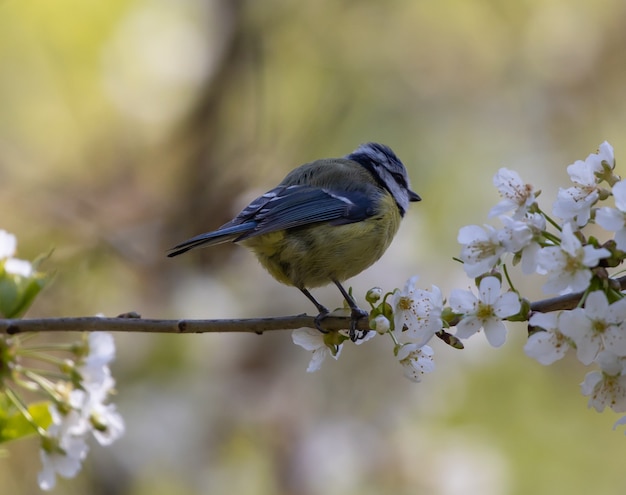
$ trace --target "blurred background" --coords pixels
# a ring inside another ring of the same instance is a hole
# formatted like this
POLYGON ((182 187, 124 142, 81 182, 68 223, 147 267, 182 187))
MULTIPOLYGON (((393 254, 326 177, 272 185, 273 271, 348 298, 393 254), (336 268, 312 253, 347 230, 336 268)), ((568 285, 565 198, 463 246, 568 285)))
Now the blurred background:
MULTIPOLYGON (((275 185, 292 167, 317 158, 343 155, 370 139, 390 145, 405 163, 422 202, 413 205, 393 245, 377 265, 349 282, 360 299, 375 284, 389 291, 419 273, 421 287, 468 288, 469 282, 452 258, 460 253, 456 238, 459 226, 483 223, 498 197, 490 179, 502 165, 516 170, 543 192, 542 205, 549 211, 559 185, 567 187, 566 165, 584 158, 606 139, 615 147, 618 164, 626 145, 626 3, 620 0, 524 0, 512 3, 493 0, 292 1, 212 0, 0 0, 0 227, 19 236, 18 257, 30 259, 54 248, 44 268, 57 274, 27 316, 76 316, 136 311, 149 318, 228 318, 313 313, 311 305, 297 290, 278 285, 241 246, 222 246, 167 260, 164 253, 173 244, 226 222, 251 199, 275 185)), ((306 374, 309 353, 293 345, 288 331, 265 335, 115 335, 119 353, 112 369, 119 385, 116 402, 126 421, 128 433, 110 449, 94 446, 78 479, 59 482, 55 493, 144 495, 255 494, 306 495, 393 494, 623 494, 626 490, 623 463, 626 437, 610 429, 618 415, 588 410, 578 387, 587 370, 570 359, 545 368, 524 356, 525 327, 511 325, 507 345, 494 351, 479 334, 460 352, 435 342, 436 372, 417 385, 404 379, 387 340, 379 338, 360 347, 347 346, 339 361, 325 362, 321 372, 306 374)), ((35 494, 40 464, 35 440, 14 444, 0 465, 3 494, 35 494)), ((330 307, 342 304, 335 289, 314 292, 330 307)), ((541 299, 541 281, 530 280, 519 287, 541 299)))

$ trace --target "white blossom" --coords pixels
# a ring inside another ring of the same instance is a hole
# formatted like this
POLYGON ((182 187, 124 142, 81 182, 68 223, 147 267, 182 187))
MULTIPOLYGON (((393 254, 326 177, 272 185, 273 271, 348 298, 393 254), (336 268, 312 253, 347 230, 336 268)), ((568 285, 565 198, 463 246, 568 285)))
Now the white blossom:
POLYGON ((65 414, 61 414, 56 405, 50 405, 50 411, 52 423, 46 432, 40 453, 43 467, 38 476, 39 487, 45 490, 50 490, 55 487, 57 474, 66 478, 72 478, 81 470, 82 462, 88 453, 88 446, 84 435, 76 432, 83 430, 84 420, 78 411, 72 409, 65 414))
POLYGON ((114 404, 110 404, 105 403, 113 389, 114 383, 113 378, 110 378, 107 383, 86 389, 80 411, 82 415, 89 423, 89 430, 101 445, 109 445, 122 436, 126 430, 122 416, 118 413, 114 404))
POLYGON ((559 319, 560 313, 534 313, 529 320, 529 325, 539 327, 545 331, 537 331, 529 337, 524 347, 524 351, 530 357, 535 359, 540 363, 544 365, 549 365, 564 357, 567 351, 570 347, 570 340, 559 329, 559 319))
POLYGON ((15 254, 17 246, 17 240, 15 235, 9 233, 4 230, 0 230, 0 262, 3 262, 4 271, 10 274, 20 276, 26 278, 31 276, 33 272, 32 264, 27 261, 19 259, 13 257, 15 254))
POLYGON ((612 191, 614 198, 616 208, 604 207, 598 209, 596 213, 596 222, 605 229, 611 231, 615 231, 615 241, 618 249, 626 251, 626 181, 619 181, 613 186, 612 191))
POLYGON ((499 262, 500 258, 506 251, 498 237, 498 232, 494 227, 487 225, 483 227, 475 225, 463 226, 459 231, 457 239, 462 246, 460 258, 463 262, 463 267, 466 273, 469 277, 474 278, 488 272, 499 262))
POLYGON ((532 185, 523 182, 517 172, 505 168, 501 168, 492 180, 494 184, 503 199, 497 205, 493 207, 489 213, 489 217, 494 217, 510 211, 514 209, 513 218, 518 219, 522 217, 527 213, 530 206, 535 202, 536 196, 532 185))
POLYGON ((603 169, 602 163, 606 163, 611 171, 615 168, 615 160, 613 147, 605 140, 599 147, 598 152, 589 155, 586 160, 587 161, 593 164, 594 170, 599 173, 601 173, 603 169))
POLYGON ((562 312, 559 324, 560 331, 573 340, 576 345, 578 359, 585 365, 590 364, 602 350, 609 350, 618 355, 626 356, 626 327, 624 323, 626 316, 626 299, 621 299, 609 305, 606 295, 601 291, 594 291, 589 294, 585 302, 585 307, 562 312))
POLYGON ((9 233, 4 230, 0 230, 0 260, 1 260, 13 257, 16 251, 17 245, 17 240, 15 235, 9 233))
POLYGON ((427 345, 421 346, 412 343, 402 345, 398 351, 397 357, 404 370, 404 375, 411 380, 415 382, 420 382, 423 375, 434 371, 435 366, 433 358, 434 352, 432 348, 427 345))
POLYGON ((332 350, 324 341, 324 334, 317 329, 305 328, 301 328, 293 331, 292 335, 292 339, 294 343, 313 353, 312 357, 306 372, 313 372, 319 370, 325 358, 329 355, 335 359, 338 359, 342 349, 343 344, 336 345, 332 350))
POLYGON ((108 365, 115 357, 115 346, 113 337, 109 332, 91 332, 88 337, 88 353, 77 365, 77 371, 81 376, 84 383, 105 383, 110 377, 110 372, 108 365))
POLYGON ((598 361, 603 371, 593 371, 587 374, 584 380, 581 384, 581 390, 584 396, 590 396, 588 406, 595 408, 598 412, 602 412, 606 406, 617 412, 626 412, 626 376, 623 374, 624 370, 624 358, 617 356, 610 352, 604 351, 598 355, 598 361))
POLYGON ((591 213, 591 208, 597 201, 599 197, 599 192, 595 189, 591 190, 579 187, 571 187, 567 189, 560 188, 557 197, 557 199, 553 206, 553 213, 565 222, 573 222, 580 227, 588 223, 591 213))
POLYGON ((507 252, 516 253, 531 243, 533 239, 533 231, 527 222, 516 220, 507 216, 501 216, 500 219, 503 222, 504 226, 498 233, 498 238, 507 252))
POLYGON ((461 320, 457 325, 456 336, 461 339, 469 337, 483 328, 488 342, 494 347, 500 347, 506 341, 506 328, 502 319, 514 315, 520 311, 521 304, 517 295, 511 291, 500 295, 501 287, 500 281, 495 277, 486 277, 481 280, 479 287, 479 297, 474 296, 474 292, 457 289, 452 290, 450 297, 450 307, 457 313, 463 315, 461 320))
POLYGON ((72 477, 77 474, 88 451, 86 440, 91 433, 101 445, 109 445, 124 433, 124 421, 114 405, 107 402, 115 383, 107 364, 114 358, 115 352, 114 343, 111 335, 105 332, 92 332, 88 338, 88 354, 79 361, 76 367, 80 377, 79 388, 74 388, 71 382, 57 382, 55 389, 56 402, 49 407, 52 422, 43 438, 41 454, 43 468, 39 475, 40 488, 48 490, 54 487, 56 474, 66 477, 72 477))
POLYGON ((554 214, 567 222, 575 222, 578 227, 586 225, 590 219, 591 207, 598 201, 600 194, 599 180, 596 174, 601 174, 603 170, 602 161, 607 162, 612 169, 614 165, 613 148, 605 141, 600 147, 599 152, 588 156, 584 161, 578 160, 566 168, 574 186, 566 189, 560 188, 553 209, 554 214))
POLYGON ((544 270, 548 275, 548 280, 542 289, 548 293, 559 293, 563 294, 574 291, 581 291, 587 288, 592 276, 590 268, 597 266, 600 259, 610 256, 610 252, 604 248, 596 248, 590 245, 583 246, 572 230, 571 223, 563 225, 561 246, 551 246, 542 248, 537 254, 537 261, 539 269, 544 270))
POLYGON ((41 489, 46 490, 52 490, 56 484, 56 476, 57 474, 65 478, 72 478, 76 476, 82 467, 82 463, 88 451, 88 447, 83 437, 68 437, 63 441, 63 445, 48 451, 43 449, 39 452, 42 463, 42 469, 38 474, 38 482, 41 489))
POLYGON ((393 295, 391 302, 394 314, 394 331, 397 337, 416 344, 420 347, 428 342, 443 325, 441 315, 443 308, 443 297, 439 288, 433 285, 430 291, 415 288, 417 277, 413 277, 407 283, 402 291, 397 290, 393 295))
POLYGON ((543 231, 547 228, 545 219, 541 214, 535 213, 531 214, 529 213, 520 220, 516 220, 510 217, 502 216, 500 218, 504 225, 503 229, 499 230, 498 237, 507 252, 515 254, 520 253, 521 257, 521 265, 523 273, 529 275, 538 271, 537 258, 537 254, 541 248, 541 246, 538 241, 542 236, 543 231))
POLYGON ((33 273, 32 264, 28 261, 15 258, 7 258, 4 263, 4 269, 7 273, 18 276, 26 278, 30 277, 33 273))

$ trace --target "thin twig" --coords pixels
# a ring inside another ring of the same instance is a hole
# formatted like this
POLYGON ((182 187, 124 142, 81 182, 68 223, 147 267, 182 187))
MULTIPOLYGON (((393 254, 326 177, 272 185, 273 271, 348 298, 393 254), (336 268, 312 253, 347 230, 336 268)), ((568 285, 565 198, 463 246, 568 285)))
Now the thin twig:
MULTIPOLYGON (((222 319, 202 320, 192 319, 171 320, 118 317, 114 318, 88 317, 48 318, 34 319, 0 319, 0 334, 6 334, 11 335, 28 332, 64 332, 87 331, 129 332, 152 333, 215 333, 220 332, 243 333, 254 333, 261 334, 268 331, 297 329, 304 327, 315 328, 314 317, 306 315, 295 315, 280 317, 243 319, 222 319)), ((324 328, 330 330, 350 329, 350 317, 328 317, 324 319, 324 328)), ((357 327, 360 331, 369 329, 367 319, 363 318, 358 323, 357 327)))
MULTIPOLYGON (((245 319, 213 319, 209 320, 185 319, 175 320, 153 319, 144 319, 133 313, 129 313, 115 318, 87 317, 72 317, 29 319, 0 319, 0 334, 12 335, 29 332, 61 332, 94 331, 153 333, 179 333, 183 334, 228 332, 233 333, 251 333, 262 334, 267 331, 290 330, 306 327, 315 328, 314 317, 305 314, 291 316, 245 319)), ((581 292, 538 301, 531 304, 531 312, 548 312, 575 308, 584 293, 581 292)), ((350 317, 328 317, 323 320, 324 328, 330 331, 350 329, 350 317)), ((369 330, 367 318, 361 318, 357 323, 357 330, 369 330)), ((615 279, 623 290, 626 290, 626 276, 615 279)))

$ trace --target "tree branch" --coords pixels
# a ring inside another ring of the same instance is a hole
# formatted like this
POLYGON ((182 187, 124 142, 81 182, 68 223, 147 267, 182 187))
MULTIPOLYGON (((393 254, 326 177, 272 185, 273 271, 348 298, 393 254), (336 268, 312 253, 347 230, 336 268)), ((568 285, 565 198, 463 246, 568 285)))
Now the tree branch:
MULTIPOLYGON (((88 317, 47 318, 35 319, 0 319, 0 334, 14 335, 19 333, 32 332, 100 331, 119 332, 164 333, 216 333, 221 332, 262 334, 267 331, 296 329, 304 327, 315 328, 314 317, 303 314, 291 316, 264 318, 242 319, 214 319, 210 320, 184 319, 178 320, 144 319, 136 315, 129 317, 125 315, 114 318, 88 317)), ((330 331, 350 328, 350 317, 326 317, 324 321, 324 327, 330 331)), ((358 322, 357 329, 362 330, 369 330, 367 319, 363 318, 358 322)))
MULTIPOLYGON (((291 316, 247 319, 222 319, 200 320, 182 319, 178 320, 144 319, 135 313, 127 313, 114 318, 90 317, 73 317, 30 319, 0 319, 0 334, 13 335, 28 332, 56 332, 95 331, 153 333, 178 333, 182 334, 227 332, 234 333, 251 333, 262 334, 267 331, 290 330, 306 327, 315 328, 314 317, 304 314, 291 316)), ((531 311, 542 313, 575 308, 584 293, 580 292, 538 301, 531 304, 531 311)), ((350 317, 326 317, 324 321, 324 328, 330 331, 350 329, 350 317)), ((357 321, 357 330, 369 330, 367 317, 357 321)), ((626 291, 626 276, 615 279, 621 289, 626 291)))

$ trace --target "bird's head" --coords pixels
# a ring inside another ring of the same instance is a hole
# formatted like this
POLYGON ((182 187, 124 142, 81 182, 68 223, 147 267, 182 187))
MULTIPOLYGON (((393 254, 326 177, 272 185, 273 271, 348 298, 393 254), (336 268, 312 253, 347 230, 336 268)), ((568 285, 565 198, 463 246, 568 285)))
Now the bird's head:
POLYGON ((420 201, 421 199, 419 195, 410 189, 410 185, 407 170, 403 164, 392 150, 388 146, 370 142, 361 145, 354 151, 346 156, 346 158, 357 162, 366 168, 374 177, 381 186, 388 190, 395 200, 403 217, 409 206, 409 202, 420 201))

